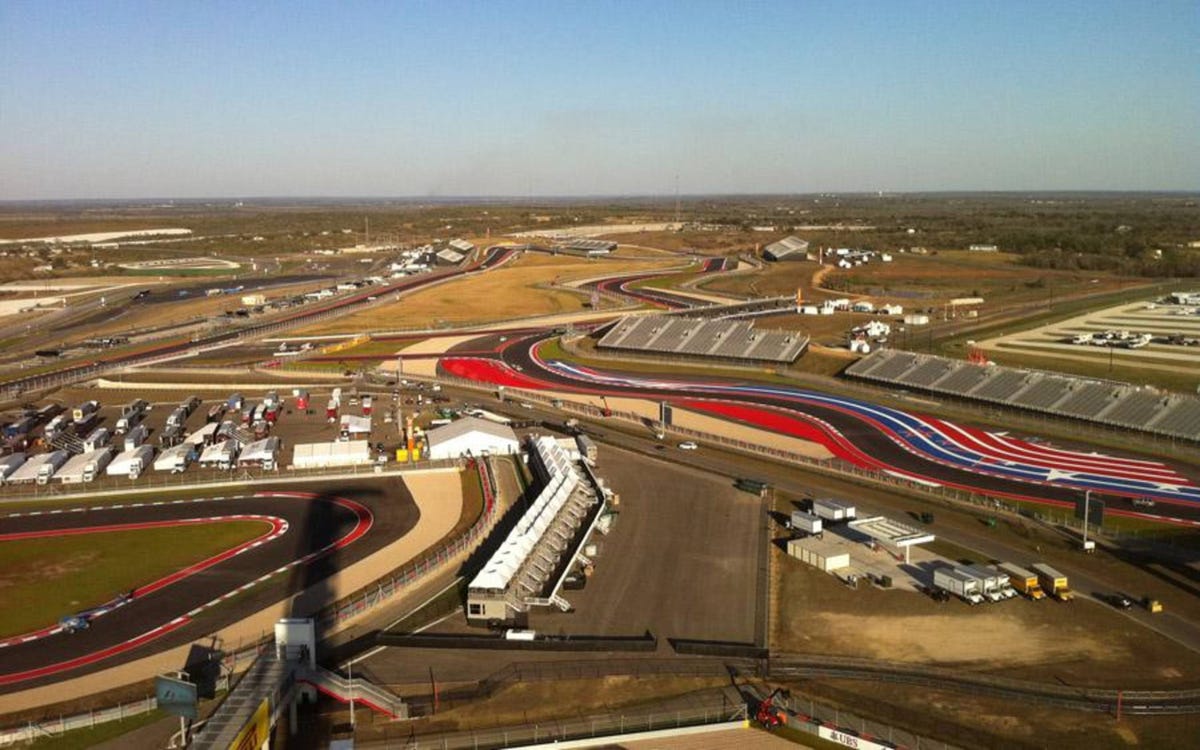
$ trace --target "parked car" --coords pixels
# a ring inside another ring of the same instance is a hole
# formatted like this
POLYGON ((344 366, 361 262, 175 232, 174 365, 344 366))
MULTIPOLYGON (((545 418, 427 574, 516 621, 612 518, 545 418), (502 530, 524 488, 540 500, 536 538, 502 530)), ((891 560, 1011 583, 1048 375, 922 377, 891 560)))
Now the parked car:
POLYGON ((698 450, 698 444, 692 441, 686 441, 678 444, 678 448, 682 450, 698 450))

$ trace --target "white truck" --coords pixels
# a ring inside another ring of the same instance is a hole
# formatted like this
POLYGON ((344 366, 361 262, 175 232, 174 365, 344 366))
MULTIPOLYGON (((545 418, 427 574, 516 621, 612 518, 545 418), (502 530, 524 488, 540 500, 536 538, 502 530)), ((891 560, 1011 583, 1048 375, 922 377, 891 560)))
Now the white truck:
POLYGON ((114 454, 112 448, 104 447, 77 455, 68 460, 55 475, 54 479, 64 484, 81 483, 88 483, 94 481, 111 461, 114 454))
POLYGON ((952 567, 941 567, 934 570, 933 582, 935 587, 948 592, 962 599, 972 605, 982 603, 984 599, 980 591, 980 582, 977 578, 952 567))
MULTIPOLYGON (((1007 576, 996 569, 989 566, 979 565, 965 565, 957 568, 960 573, 973 577, 979 581, 980 591, 986 599, 994 603, 1016 595, 1014 590, 1011 595, 1006 591, 1007 576)), ((1011 591, 1011 585, 1007 589, 1011 591)))
POLYGON ((136 412, 120 417, 117 421, 115 427, 116 434, 120 435, 126 433, 141 422, 145 415, 143 412, 136 412))
POLYGON ((106 472, 109 476, 127 476, 131 479, 137 479, 141 473, 152 465, 155 453, 154 446, 143 444, 122 453, 113 459, 107 467, 106 472))
POLYGON ((57 450, 45 455, 45 459, 38 468, 36 479, 36 483, 40 485, 48 484, 53 477, 69 458, 69 453, 64 450, 57 450))

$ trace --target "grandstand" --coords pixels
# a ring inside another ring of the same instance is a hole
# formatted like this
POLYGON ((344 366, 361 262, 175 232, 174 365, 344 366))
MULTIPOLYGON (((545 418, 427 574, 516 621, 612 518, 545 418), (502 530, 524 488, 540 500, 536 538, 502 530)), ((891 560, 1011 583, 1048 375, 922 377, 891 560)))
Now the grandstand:
POLYGON ((794 260, 806 260, 809 246, 809 242, 793 236, 789 236, 766 246, 763 250, 763 257, 771 261, 794 260))
POLYGON ((588 256, 597 256, 608 255, 617 249, 618 243, 614 241, 591 239, 571 239, 552 246, 552 252, 588 256))
POLYGON ((604 489, 586 464, 575 465, 565 450, 553 438, 542 436, 529 438, 530 464, 542 489, 496 551, 468 585, 467 618, 476 621, 509 622, 533 606, 553 605, 568 611, 569 605, 558 593, 563 579, 603 509, 604 489))
POLYGON ((1076 377, 1055 373, 976 364, 937 356, 885 349, 859 360, 846 369, 845 374, 851 377, 919 389, 935 393, 994 403, 1174 438, 1200 442, 1200 398, 1162 392, 1129 384, 1076 377))
POLYGON ((747 362, 792 363, 802 354, 808 343, 808 337, 792 331, 755 329, 749 322, 660 315, 626 317, 616 323, 597 343, 597 348, 620 350, 747 362))
POLYGON ((727 319, 753 317, 764 315, 774 315, 786 312, 796 312, 796 299, 794 295, 777 297, 759 298, 728 304, 717 304, 700 307, 693 307, 677 313, 664 313, 668 314, 681 314, 687 317, 698 318, 716 318, 727 319))

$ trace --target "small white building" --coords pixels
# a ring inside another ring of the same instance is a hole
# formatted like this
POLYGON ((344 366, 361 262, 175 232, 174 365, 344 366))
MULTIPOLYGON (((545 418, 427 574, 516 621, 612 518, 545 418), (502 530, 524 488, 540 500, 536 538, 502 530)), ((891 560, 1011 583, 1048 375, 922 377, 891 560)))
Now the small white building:
POLYGON ((928 325, 930 321, 929 316, 925 314, 910 314, 904 316, 903 320, 904 324, 917 326, 928 325))
POLYGON ((879 310, 880 314, 899 316, 903 314, 904 310, 903 306, 898 304, 883 305, 879 310))
POLYGON ((451 423, 428 431, 426 437, 428 444, 428 457, 434 459, 457 458, 467 454, 479 456, 485 452, 492 454, 515 454, 519 448, 519 442, 515 433, 510 427, 477 417, 465 417, 451 423))
POLYGON ((842 545, 812 537, 798 538, 787 541, 787 550, 788 554, 824 572, 832 572, 850 567, 850 553, 842 545))

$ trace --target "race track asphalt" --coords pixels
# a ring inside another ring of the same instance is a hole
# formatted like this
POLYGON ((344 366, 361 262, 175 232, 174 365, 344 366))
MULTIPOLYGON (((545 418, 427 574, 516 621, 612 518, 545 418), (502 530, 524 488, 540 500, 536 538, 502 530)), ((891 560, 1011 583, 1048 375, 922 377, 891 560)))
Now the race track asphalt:
MULTIPOLYGON (((1083 493, 1079 489, 1058 485, 1024 481, 976 471, 933 460, 905 448, 878 426, 842 409, 780 396, 757 393, 739 393, 736 397, 713 399, 720 403, 744 403, 801 413, 831 425, 852 447, 870 460, 894 469, 944 485, 1012 499, 1072 508, 1083 493)), ((706 396, 693 390, 652 388, 609 384, 597 381, 585 383, 544 366, 531 352, 534 344, 550 335, 543 332, 507 342, 492 358, 511 367, 521 379, 535 381, 545 388, 574 392, 637 397, 677 402, 706 396)), ((1200 507, 1190 503, 1159 502, 1155 512, 1162 517, 1190 522, 1200 522, 1200 507)), ((1104 494, 1103 499, 1110 511, 1142 514, 1128 495, 1104 494)), ((703 378, 704 383, 736 383, 720 378, 703 378)), ((462 347, 477 350, 483 348, 473 342, 466 342, 462 347)), ((687 380, 688 376, 670 376, 673 381, 687 380)), ((619 364, 605 371, 619 373, 619 364)))
MULTIPOLYGON (((123 508, 96 506, 85 511, 35 515, 0 515, 0 534, 247 514, 278 517, 288 523, 288 530, 279 537, 149 593, 94 619, 89 629, 71 634, 58 633, 36 640, 0 648, 0 694, 67 679, 199 639, 306 588, 318 586, 335 572, 363 559, 413 529, 420 513, 399 477, 369 481, 310 483, 226 497, 155 505, 153 498, 125 503, 123 508), (364 534, 347 545, 287 569, 222 603, 186 619, 186 614, 273 571, 338 542, 359 525, 359 515, 335 499, 345 499, 366 508, 371 524, 364 534), (181 624, 129 649, 127 643, 183 616, 181 624), (108 657, 99 656, 112 649, 119 650, 108 657), (59 668, 78 661, 80 666, 59 668)), ((71 612, 46 613, 48 626, 71 612)))

